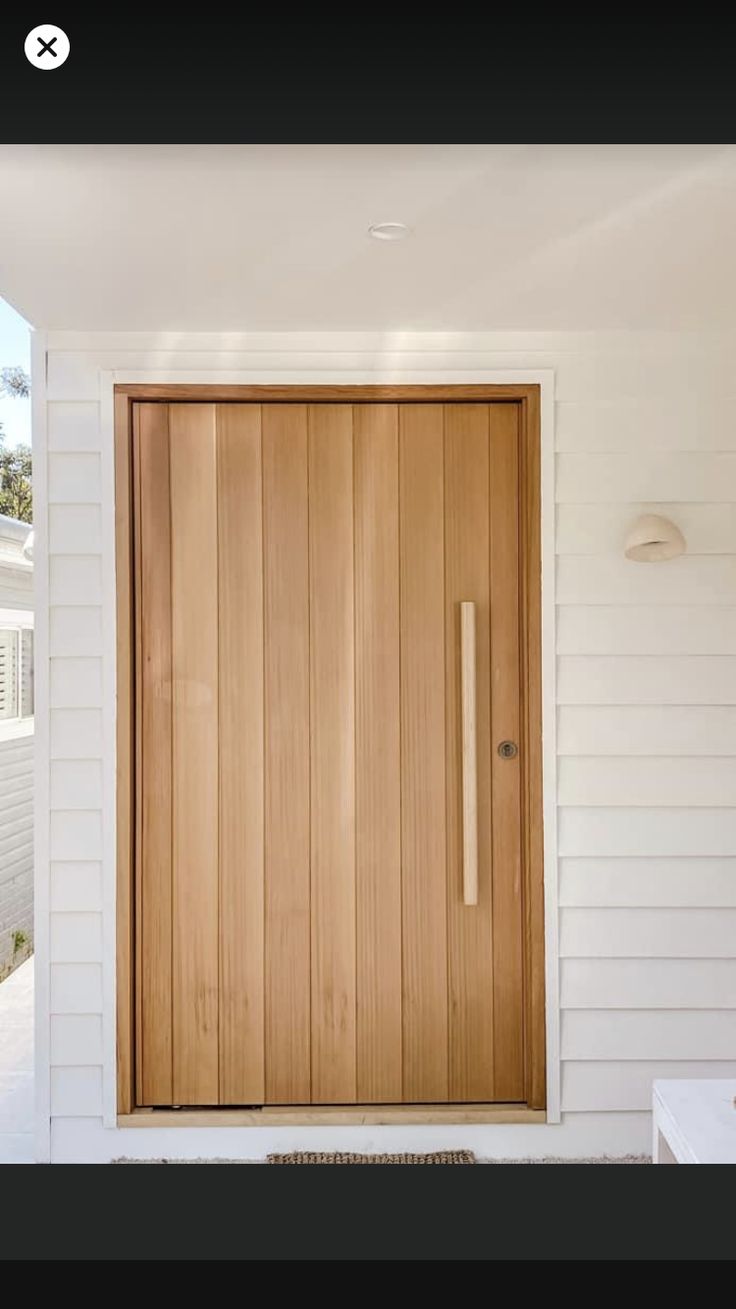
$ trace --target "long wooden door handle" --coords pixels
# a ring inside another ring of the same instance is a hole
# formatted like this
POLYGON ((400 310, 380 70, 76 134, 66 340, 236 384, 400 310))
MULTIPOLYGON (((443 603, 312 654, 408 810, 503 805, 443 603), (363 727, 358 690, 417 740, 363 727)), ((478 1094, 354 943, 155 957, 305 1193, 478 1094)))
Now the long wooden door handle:
POLYGON ((463 822, 463 901, 466 906, 475 906, 478 902, 478 838, 476 708, 476 669, 475 602, 461 602, 461 690, 462 712, 462 800, 463 822))

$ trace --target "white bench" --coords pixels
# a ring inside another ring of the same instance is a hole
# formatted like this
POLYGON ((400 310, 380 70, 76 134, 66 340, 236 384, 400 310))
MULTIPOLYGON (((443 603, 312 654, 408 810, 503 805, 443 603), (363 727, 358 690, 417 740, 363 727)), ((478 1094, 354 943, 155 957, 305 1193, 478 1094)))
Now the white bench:
POLYGON ((713 1080, 658 1080, 653 1083, 653 1163, 721 1164, 736 1163, 736 1079, 713 1080))

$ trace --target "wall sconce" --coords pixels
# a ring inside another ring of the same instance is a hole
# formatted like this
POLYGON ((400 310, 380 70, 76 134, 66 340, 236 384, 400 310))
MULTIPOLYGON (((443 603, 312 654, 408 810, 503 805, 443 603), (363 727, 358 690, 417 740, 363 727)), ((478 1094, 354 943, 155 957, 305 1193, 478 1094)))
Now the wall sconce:
POLYGON ((685 552, 686 542, 679 528, 669 520, 661 516, 653 514, 646 514, 639 518, 628 533, 625 544, 625 554, 627 558, 641 562, 661 562, 677 557, 685 552))

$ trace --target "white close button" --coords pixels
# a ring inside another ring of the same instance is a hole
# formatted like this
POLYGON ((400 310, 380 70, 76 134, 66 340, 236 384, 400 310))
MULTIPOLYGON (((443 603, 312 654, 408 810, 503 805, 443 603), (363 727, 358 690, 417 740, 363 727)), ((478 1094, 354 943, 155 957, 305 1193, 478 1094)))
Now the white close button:
POLYGON ((24 49, 27 59, 33 66, 45 71, 56 69, 62 66, 70 54, 70 41, 63 29, 52 24, 41 24, 30 31, 25 40, 24 49))

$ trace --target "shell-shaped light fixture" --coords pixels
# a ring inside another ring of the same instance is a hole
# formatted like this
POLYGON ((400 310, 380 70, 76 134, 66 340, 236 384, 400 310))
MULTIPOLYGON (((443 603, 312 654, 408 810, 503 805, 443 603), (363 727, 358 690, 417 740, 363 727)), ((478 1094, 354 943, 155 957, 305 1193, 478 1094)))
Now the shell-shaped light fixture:
POLYGON ((684 553, 686 548, 686 543, 682 533, 676 525, 665 517, 653 514, 645 514, 639 518, 628 533, 625 544, 625 554, 627 558, 641 562, 660 562, 672 559, 684 553))

